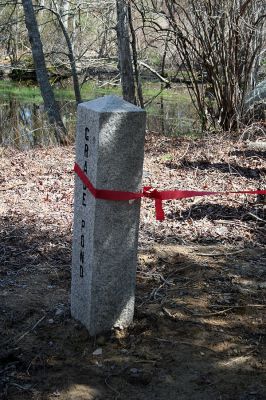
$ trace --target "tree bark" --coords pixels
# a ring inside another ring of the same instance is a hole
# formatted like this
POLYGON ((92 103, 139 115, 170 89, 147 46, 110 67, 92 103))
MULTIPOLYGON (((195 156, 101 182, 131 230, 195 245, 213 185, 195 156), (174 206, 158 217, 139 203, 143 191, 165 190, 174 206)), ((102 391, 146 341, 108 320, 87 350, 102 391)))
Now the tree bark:
POLYGON ((76 66, 75 58, 74 56, 72 44, 63 20, 59 14, 55 13, 57 18, 63 34, 65 38, 68 50, 68 56, 71 68, 71 72, 72 76, 74 90, 75 94, 76 102, 78 104, 82 102, 80 89, 77 71, 76 66))
POLYGON ((31 47, 33 59, 36 71, 37 80, 40 88, 44 103, 44 106, 48 116, 50 124, 54 127, 57 141, 61 144, 64 144, 66 141, 65 137, 66 133, 66 129, 61 118, 58 106, 57 106, 52 88, 50 84, 46 67, 42 44, 40 36, 37 22, 32 2, 32 0, 22 0, 23 10, 24 8, 25 21, 31 47))
POLYGON ((144 109, 144 101, 143 97, 142 86, 140 78, 138 63, 137 44, 135 32, 133 24, 132 16, 132 12, 130 2, 128 5, 128 12, 129 26, 131 34, 131 39, 132 37, 131 43, 132 53, 134 66, 135 78, 137 89, 138 98, 140 106, 144 109))
POLYGON ((122 88, 123 97, 127 102, 135 103, 135 94, 134 75, 133 71, 131 54, 130 50, 129 29, 128 11, 128 7, 127 0, 116 0, 117 10, 117 26, 116 28, 118 44, 119 66, 120 71, 122 88))

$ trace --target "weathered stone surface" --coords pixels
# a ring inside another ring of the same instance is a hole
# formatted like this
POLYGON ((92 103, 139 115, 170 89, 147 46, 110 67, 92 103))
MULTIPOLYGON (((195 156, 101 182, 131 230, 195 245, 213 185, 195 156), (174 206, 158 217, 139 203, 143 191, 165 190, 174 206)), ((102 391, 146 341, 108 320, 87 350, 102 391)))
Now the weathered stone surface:
MULTIPOLYGON (((130 324, 133 318, 137 248, 139 222, 140 200, 135 201, 131 204, 126 201, 112 201, 95 199, 88 190, 84 188, 80 179, 75 177, 75 196, 73 242, 71 308, 72 316, 85 325, 91 335, 110 330, 114 326, 126 327, 130 324)), ((76 161, 97 189, 105 189, 137 192, 141 189, 144 147, 145 123, 145 111, 115 96, 106 96, 102 98, 79 104, 76 146, 76 161)))

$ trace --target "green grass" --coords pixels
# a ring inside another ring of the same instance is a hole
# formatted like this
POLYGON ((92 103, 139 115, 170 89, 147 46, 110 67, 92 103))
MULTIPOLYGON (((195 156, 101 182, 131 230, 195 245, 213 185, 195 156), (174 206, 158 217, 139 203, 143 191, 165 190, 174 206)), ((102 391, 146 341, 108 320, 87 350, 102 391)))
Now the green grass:
MULTIPOLYGON (((20 101, 41 103, 42 99, 40 91, 38 87, 33 85, 28 85, 7 81, 0 81, 0 95, 7 98, 13 96, 20 101)), ((121 95, 121 90, 120 86, 108 86, 100 87, 94 82, 88 82, 81 88, 82 98, 85 100, 91 99, 98 96, 112 94, 117 95, 121 95)), ((172 100, 176 102, 187 103, 188 105, 191 101, 188 93, 186 89, 178 89, 178 92, 174 89, 167 89, 162 91, 162 92, 159 96, 165 99, 172 100)), ((75 100, 74 92, 71 86, 66 88, 53 88, 55 95, 58 100, 75 100)), ((146 101, 158 94, 160 90, 160 84, 152 83, 145 83, 143 86, 143 92, 146 101)))
POLYGON ((105 95, 121 95, 121 90, 120 86, 108 86, 100 87, 95 83, 97 82, 88 82, 83 86, 81 91, 82 95, 82 99, 86 100, 90 100, 96 97, 99 97, 105 95))
POLYGON ((42 102, 42 97, 38 88, 34 86, 27 86, 7 81, 0 81, 0 94, 1 98, 5 99, 9 99, 11 97, 15 98, 17 101, 24 102, 36 103, 38 104, 42 102))
MULTIPOLYGON (((144 99, 146 103, 153 98, 155 99, 148 105, 146 109, 149 121, 155 121, 155 123, 151 123, 152 129, 159 129, 156 121, 164 120, 166 128, 167 134, 172 135, 189 135, 194 134, 197 129, 194 123, 197 119, 195 110, 193 106, 187 89, 183 87, 175 87, 163 90, 161 94, 159 94, 161 87, 160 83, 148 82, 144 82, 143 89, 144 99), (164 99, 163 110, 161 108, 161 99, 164 99)), ((2 105, 12 99, 17 103, 32 104, 39 104, 43 103, 39 88, 37 86, 21 84, 9 81, 0 81, 0 95, 2 99, 2 105)), ((121 95, 121 86, 116 86, 106 85, 100 88, 95 81, 91 81, 82 86, 82 100, 87 101, 100 96, 112 94, 117 95, 121 95)), ((75 97, 72 87, 70 86, 64 88, 54 88, 55 98, 63 104, 66 102, 73 102, 73 113, 67 113, 67 124, 74 124, 76 114, 74 105, 75 101, 75 97)))

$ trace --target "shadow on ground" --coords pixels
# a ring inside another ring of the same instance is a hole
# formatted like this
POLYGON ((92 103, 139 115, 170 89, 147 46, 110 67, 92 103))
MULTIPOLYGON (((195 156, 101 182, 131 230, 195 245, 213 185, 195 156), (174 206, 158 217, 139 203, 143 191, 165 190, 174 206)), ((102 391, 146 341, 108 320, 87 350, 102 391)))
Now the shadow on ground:
POLYGON ((184 165, 188 168, 196 168, 200 170, 218 170, 223 173, 229 173, 238 174, 242 177, 244 177, 250 179, 254 179, 256 180, 264 177, 266 173, 266 169, 264 168, 257 168, 245 167, 235 164, 224 163, 222 162, 214 163, 206 161, 186 161, 184 165))
POLYGON ((249 158, 259 158, 266 159, 266 151, 260 150, 235 150, 230 153, 233 156, 243 156, 249 158))
POLYGON ((90 337, 82 326, 71 318, 69 308, 71 245, 70 233, 57 231, 52 225, 44 226, 41 230, 27 220, 13 215, 1 219, 0 322, 1 329, 0 358, 0 399, 17 400, 53 399, 66 400, 112 399, 211 400, 262 400, 266 398, 265 359, 265 332, 263 325, 265 320, 266 258, 265 250, 258 247, 239 250, 229 246, 216 245, 208 246, 155 245, 139 254, 136 295, 136 310, 134 323, 127 330, 115 331, 103 336, 90 337), (102 354, 92 355, 96 349, 102 349, 102 354))
POLYGON ((219 220, 223 219, 227 220, 250 221, 254 221, 254 214, 259 218, 264 219, 264 210, 263 205, 258 204, 254 203, 252 204, 246 203, 236 206, 230 206, 218 204, 210 203, 205 203, 203 204, 199 204, 193 205, 186 210, 182 212, 181 216, 177 214, 173 215, 173 217, 179 219, 184 220, 188 218, 192 218, 194 220, 200 220, 204 218, 211 220, 219 220))

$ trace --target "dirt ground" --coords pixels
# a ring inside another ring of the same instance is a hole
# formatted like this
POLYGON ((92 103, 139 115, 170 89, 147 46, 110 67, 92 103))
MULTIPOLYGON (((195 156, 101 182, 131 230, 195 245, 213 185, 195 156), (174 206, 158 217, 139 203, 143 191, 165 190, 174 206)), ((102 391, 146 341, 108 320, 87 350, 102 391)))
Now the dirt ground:
MULTIPOLYGON (((264 199, 243 195, 207 197, 165 203, 166 221, 155 222, 153 203, 147 200, 142 201, 136 293, 136 307, 134 323, 125 331, 116 330, 105 336, 89 337, 86 330, 70 316, 70 280, 74 150, 71 146, 46 149, 36 149, 24 152, 13 149, 0 149, 0 399, 17 400, 125 400, 266 400, 266 349, 265 345, 266 287, 266 216, 264 199)), ((147 134, 144 173, 144 184, 152 184, 159 189, 172 188, 200 190, 238 190, 266 188, 266 151, 250 149, 250 136, 230 139, 225 136, 208 136, 197 140, 164 138, 151 134, 147 134)), ((265 141, 263 134, 259 139, 265 141)))

